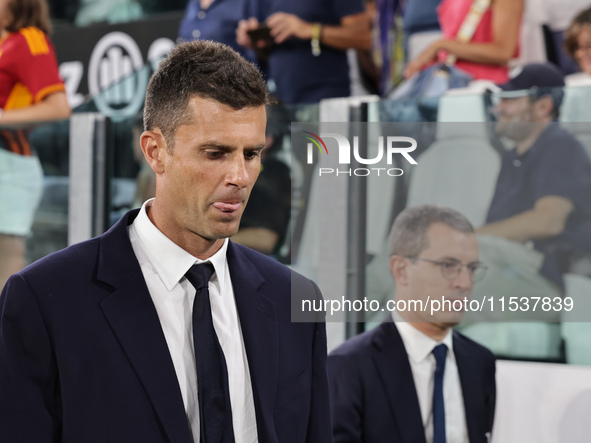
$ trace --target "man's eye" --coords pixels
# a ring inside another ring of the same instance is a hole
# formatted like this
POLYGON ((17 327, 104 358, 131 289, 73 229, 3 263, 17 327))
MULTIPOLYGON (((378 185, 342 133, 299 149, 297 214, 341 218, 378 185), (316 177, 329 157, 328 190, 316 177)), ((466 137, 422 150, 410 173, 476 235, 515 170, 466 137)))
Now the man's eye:
POLYGON ((479 269, 480 265, 478 264, 471 264, 467 266, 470 273, 474 273, 479 269))
POLYGON ((207 153, 208 157, 213 158, 220 158, 223 156, 224 152, 220 151, 207 151, 207 153))
POLYGON ((250 151, 245 153, 245 157, 248 159, 252 159, 260 156, 260 151, 250 151))
POLYGON ((452 262, 442 262, 441 265, 443 269, 452 269, 457 267, 458 265, 458 263, 452 262))

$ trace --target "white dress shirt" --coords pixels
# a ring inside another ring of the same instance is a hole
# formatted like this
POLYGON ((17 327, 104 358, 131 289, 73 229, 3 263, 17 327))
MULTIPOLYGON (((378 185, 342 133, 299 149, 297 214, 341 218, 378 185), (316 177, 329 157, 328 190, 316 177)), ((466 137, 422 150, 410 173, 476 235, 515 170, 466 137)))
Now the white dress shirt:
MULTIPOLYGON (((153 199, 144 203, 137 217, 128 229, 129 236, 160 321, 176 373, 188 419, 195 443, 200 441, 199 411, 196 367, 193 343, 192 308, 196 290, 183 275, 195 264, 203 262, 190 254, 170 240, 152 223, 147 214, 147 210, 152 204, 153 199)), ((234 433, 236 443, 252 443, 258 441, 254 403, 249 369, 226 256, 228 240, 226 240, 220 250, 206 261, 212 262, 215 272, 210 280, 209 287, 213 324, 225 356, 228 372, 228 378, 234 433)))
POLYGON ((436 367, 436 362, 432 351, 435 346, 442 343, 448 347, 444 374, 443 387, 446 433, 446 443, 469 443, 462 390, 456 361, 453 350, 452 330, 450 330, 443 340, 438 342, 429 337, 401 318, 397 313, 393 311, 393 317, 408 355, 421 412, 422 421, 424 426, 427 443, 433 443, 433 416, 432 412, 434 381, 434 375, 436 367))

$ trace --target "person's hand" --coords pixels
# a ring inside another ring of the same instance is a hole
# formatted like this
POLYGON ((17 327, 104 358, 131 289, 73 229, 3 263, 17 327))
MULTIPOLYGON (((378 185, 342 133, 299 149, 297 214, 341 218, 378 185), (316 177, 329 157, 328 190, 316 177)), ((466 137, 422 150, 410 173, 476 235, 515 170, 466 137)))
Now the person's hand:
POLYGON ((439 46, 439 42, 435 42, 428 47, 416 58, 412 61, 408 62, 403 72, 404 77, 407 79, 409 78, 418 72, 426 65, 435 61, 436 61, 437 54, 440 49, 439 46))
POLYGON ((277 12, 267 18, 266 22, 271 29, 271 35, 274 39, 275 43, 280 44, 291 37, 295 37, 304 40, 308 40, 312 38, 312 24, 304 21, 295 15, 282 12, 277 12))
POLYGON ((236 29, 236 40, 238 44, 246 48, 251 49, 253 48, 252 41, 247 31, 255 29, 260 25, 257 19, 253 17, 246 20, 240 20, 236 29))

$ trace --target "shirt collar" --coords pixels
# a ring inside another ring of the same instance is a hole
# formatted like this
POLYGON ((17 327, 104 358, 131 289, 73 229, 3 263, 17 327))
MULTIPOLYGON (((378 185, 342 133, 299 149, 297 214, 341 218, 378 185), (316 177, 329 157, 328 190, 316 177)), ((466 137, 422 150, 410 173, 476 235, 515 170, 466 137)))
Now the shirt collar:
POLYGON ((454 359, 452 333, 452 329, 449 330, 445 337, 441 341, 437 341, 426 335, 417 329, 411 324, 407 322, 394 310, 392 316, 399 332, 407 353, 413 363, 418 364, 424 361, 431 353, 435 346, 442 343, 446 345, 448 349, 448 358, 454 359))
POLYGON ((147 215, 147 209, 153 204, 154 198, 145 202, 133 223, 139 238, 156 272, 169 292, 180 282, 188 270, 195 264, 209 262, 214 266, 215 273, 210 282, 218 287, 219 293, 223 295, 226 282, 226 274, 227 262, 226 255, 228 239, 225 240, 221 248, 213 255, 206 260, 202 260, 193 256, 171 240, 154 225, 147 215))

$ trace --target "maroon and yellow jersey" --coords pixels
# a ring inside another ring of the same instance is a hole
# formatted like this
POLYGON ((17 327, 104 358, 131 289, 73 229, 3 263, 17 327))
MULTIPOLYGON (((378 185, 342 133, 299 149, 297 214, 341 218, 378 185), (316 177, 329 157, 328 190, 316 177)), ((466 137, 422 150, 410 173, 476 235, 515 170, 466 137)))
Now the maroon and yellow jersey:
MULTIPOLYGON (((27 27, 0 40, 0 107, 5 111, 29 106, 39 102, 52 93, 65 90, 63 82, 59 76, 58 68, 54 48, 48 37, 39 29, 35 27, 27 27)), ((21 155, 31 155, 31 150, 25 130, 2 130, 0 134, 0 147, 21 155)))

